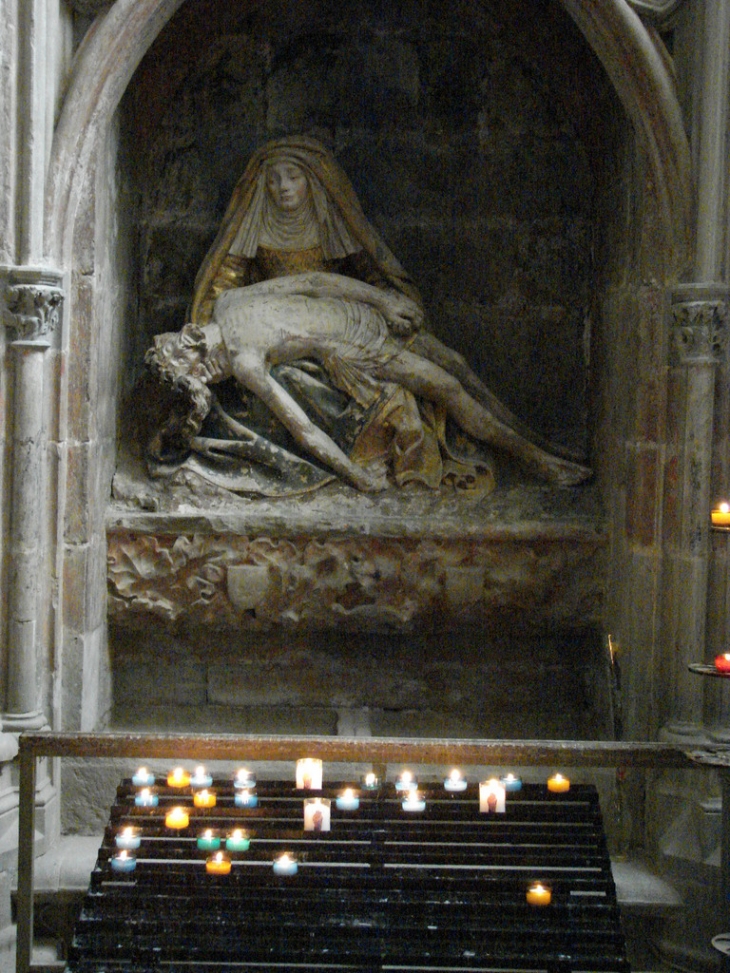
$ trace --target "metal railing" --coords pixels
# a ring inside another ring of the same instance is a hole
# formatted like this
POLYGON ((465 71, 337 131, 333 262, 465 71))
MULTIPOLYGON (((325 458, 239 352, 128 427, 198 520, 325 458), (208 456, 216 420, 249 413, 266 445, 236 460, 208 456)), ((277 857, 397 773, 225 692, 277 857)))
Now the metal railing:
MULTIPOLYGON (((36 762, 39 757, 127 758, 187 760, 256 761, 290 761, 305 757, 317 757, 326 762, 365 763, 377 766, 392 764, 481 766, 540 766, 592 768, 623 767, 629 769, 695 769, 703 765, 721 771, 723 804, 722 851, 723 885, 730 871, 729 827, 730 801, 730 768, 726 761, 730 748, 722 752, 717 761, 698 761, 696 756, 670 744, 570 741, 515 741, 497 740, 356 738, 303 736, 217 735, 113 733, 97 734, 41 732, 22 734, 19 741, 19 846, 18 857, 16 973, 28 973, 42 968, 32 966, 36 762)), ((728 889, 723 888, 725 902, 728 889)))

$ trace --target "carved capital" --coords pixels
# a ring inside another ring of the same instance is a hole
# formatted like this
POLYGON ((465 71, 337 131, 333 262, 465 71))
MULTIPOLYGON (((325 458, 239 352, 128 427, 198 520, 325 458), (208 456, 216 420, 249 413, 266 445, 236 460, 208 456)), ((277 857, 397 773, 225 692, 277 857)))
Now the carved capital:
POLYGON ((4 293, 4 324, 14 332, 13 341, 34 342, 41 344, 49 344, 51 335, 58 329, 64 295, 60 283, 60 274, 26 271, 19 271, 10 275, 4 293))
POLYGON ((697 300, 680 301, 672 305, 673 349, 677 364, 684 365, 705 364, 709 363, 716 364, 720 362, 726 339, 726 326, 728 315, 728 305, 725 299, 697 300))

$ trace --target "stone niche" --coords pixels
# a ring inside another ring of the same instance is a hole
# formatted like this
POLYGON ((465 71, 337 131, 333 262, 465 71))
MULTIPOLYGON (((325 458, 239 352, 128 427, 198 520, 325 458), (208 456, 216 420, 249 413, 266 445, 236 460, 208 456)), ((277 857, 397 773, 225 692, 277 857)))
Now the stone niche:
POLYGON ((590 339, 600 275, 594 263, 615 170, 614 135, 625 123, 602 69, 558 2, 390 3, 198 0, 183 5, 142 61, 119 110, 117 167, 135 281, 124 354, 117 471, 108 518, 109 626, 115 727, 335 732, 344 710, 366 713, 369 731, 390 734, 596 737, 611 734, 609 677, 601 632, 606 534, 595 486, 555 490, 529 480, 497 456, 497 491, 488 497, 462 497, 415 487, 371 497, 334 484, 305 497, 270 500, 224 495, 184 475, 169 484, 147 479, 138 447, 151 416, 141 361, 155 334, 184 325, 196 272, 215 234, 233 187, 254 148, 271 138, 296 133, 312 134, 333 149, 372 221, 423 292, 430 329, 464 356, 483 381, 542 437, 592 462, 590 339), (140 699, 139 685, 155 686, 155 699, 140 699))

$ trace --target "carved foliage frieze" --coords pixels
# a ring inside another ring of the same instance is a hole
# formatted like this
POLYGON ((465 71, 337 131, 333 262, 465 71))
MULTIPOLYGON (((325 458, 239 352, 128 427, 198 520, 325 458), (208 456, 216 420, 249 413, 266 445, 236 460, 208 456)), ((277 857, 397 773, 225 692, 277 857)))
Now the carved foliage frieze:
POLYGON ((108 539, 108 597, 110 618, 124 625, 138 626, 154 619, 163 624, 210 625, 238 630, 274 628, 408 631, 473 620, 517 618, 530 623, 579 619, 583 624, 599 616, 601 600, 600 542, 594 539, 568 544, 563 540, 504 541, 493 543, 462 539, 316 538, 251 538, 228 535, 159 536, 112 532, 108 539))

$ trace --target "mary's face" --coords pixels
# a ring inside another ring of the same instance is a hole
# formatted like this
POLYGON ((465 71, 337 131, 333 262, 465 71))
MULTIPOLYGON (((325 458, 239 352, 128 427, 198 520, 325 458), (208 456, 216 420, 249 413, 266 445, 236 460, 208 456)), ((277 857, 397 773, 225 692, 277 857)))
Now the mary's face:
POLYGON ((308 182, 304 172, 298 165, 288 162, 275 162, 268 166, 266 176, 266 183, 268 191, 276 206, 287 212, 294 212, 302 206, 308 195, 308 182))

